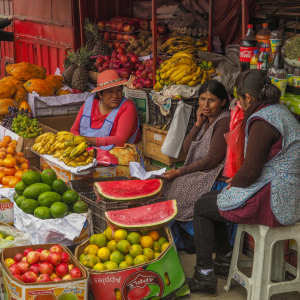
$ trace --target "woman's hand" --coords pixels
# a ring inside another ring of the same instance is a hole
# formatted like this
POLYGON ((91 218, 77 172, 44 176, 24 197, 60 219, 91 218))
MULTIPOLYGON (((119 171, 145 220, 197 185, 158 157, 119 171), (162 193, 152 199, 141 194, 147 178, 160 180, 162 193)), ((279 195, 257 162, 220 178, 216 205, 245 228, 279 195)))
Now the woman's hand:
POLYGON ((95 137, 85 137, 89 145, 96 146, 96 142, 97 138, 95 137))
POLYGON ((199 107, 196 114, 197 116, 196 126, 201 127, 207 118, 207 117, 203 115, 202 109, 199 107))
POLYGON ((172 180, 180 176, 181 176, 180 171, 178 170, 172 169, 170 170, 169 170, 162 174, 166 180, 172 180))
POLYGON ((232 178, 229 179, 225 182, 229 184, 228 185, 226 188, 227 190, 231 188, 232 187, 231 184, 232 178))

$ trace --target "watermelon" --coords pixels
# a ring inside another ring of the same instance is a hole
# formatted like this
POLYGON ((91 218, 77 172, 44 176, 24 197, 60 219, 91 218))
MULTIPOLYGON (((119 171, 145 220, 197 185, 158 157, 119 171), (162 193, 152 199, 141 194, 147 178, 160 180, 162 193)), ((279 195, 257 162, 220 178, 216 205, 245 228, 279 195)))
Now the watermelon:
POLYGON ((168 201, 160 202, 155 204, 147 205, 139 207, 129 209, 113 211, 105 212, 106 217, 108 222, 112 224, 116 228, 120 228, 136 230, 147 229, 154 229, 159 228, 165 225, 171 221, 175 217, 177 213, 177 205, 176 200, 170 200, 168 201))
POLYGON ((132 180, 114 181, 110 181, 96 182, 94 188, 97 195, 100 199, 98 200, 114 201, 118 201, 125 202, 142 199, 144 200, 153 198, 159 196, 160 192, 162 188, 162 180, 158 179, 151 179, 147 180, 132 180))

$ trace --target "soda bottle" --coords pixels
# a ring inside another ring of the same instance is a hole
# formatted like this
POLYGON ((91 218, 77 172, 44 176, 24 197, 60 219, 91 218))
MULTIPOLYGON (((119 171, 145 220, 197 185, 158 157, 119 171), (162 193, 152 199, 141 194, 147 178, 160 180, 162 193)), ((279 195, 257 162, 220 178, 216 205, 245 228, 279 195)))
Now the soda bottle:
POLYGON ((248 27, 248 31, 246 35, 243 39, 240 45, 240 71, 242 72, 246 70, 250 69, 250 61, 254 53, 254 50, 258 50, 258 43, 255 37, 253 30, 253 25, 249 24, 248 27))
POLYGON ((270 38, 271 32, 268 28, 268 23, 263 23, 263 28, 257 33, 256 38, 257 39, 260 52, 270 52, 270 38))
POLYGON ((262 65, 264 61, 264 52, 261 52, 258 59, 257 64, 257 69, 261 69, 262 65))
POLYGON ((250 62, 250 69, 257 69, 257 64, 259 56, 259 50, 254 50, 254 54, 251 59, 250 62))
POLYGON ((267 72, 270 66, 269 61, 269 54, 268 52, 264 52, 263 63, 261 67, 261 70, 266 70, 267 72))
POLYGON ((282 51, 282 45, 280 44, 278 44, 276 50, 275 56, 272 63, 272 67, 274 67, 278 69, 284 69, 284 59, 283 59, 281 51, 282 51))

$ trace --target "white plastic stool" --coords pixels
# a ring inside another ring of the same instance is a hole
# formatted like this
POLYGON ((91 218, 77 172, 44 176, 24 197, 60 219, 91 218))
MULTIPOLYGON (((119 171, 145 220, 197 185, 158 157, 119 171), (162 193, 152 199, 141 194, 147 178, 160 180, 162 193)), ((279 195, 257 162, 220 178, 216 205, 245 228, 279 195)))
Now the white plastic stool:
POLYGON ((247 289, 247 300, 269 300, 272 295, 277 294, 297 291, 300 292, 300 239, 300 222, 295 225, 273 228, 261 225, 251 225, 239 224, 237 231, 230 269, 227 284, 224 288, 228 293, 233 285, 238 282, 247 289), (298 269, 285 262, 284 257, 285 240, 294 239, 297 243, 297 253, 298 269), (249 234, 253 237, 255 242, 254 255, 254 260, 242 261, 242 251, 245 232, 249 234), (252 267, 252 277, 250 278, 240 271, 241 269, 252 267), (294 280, 285 282, 285 272, 287 271, 297 278, 294 280))

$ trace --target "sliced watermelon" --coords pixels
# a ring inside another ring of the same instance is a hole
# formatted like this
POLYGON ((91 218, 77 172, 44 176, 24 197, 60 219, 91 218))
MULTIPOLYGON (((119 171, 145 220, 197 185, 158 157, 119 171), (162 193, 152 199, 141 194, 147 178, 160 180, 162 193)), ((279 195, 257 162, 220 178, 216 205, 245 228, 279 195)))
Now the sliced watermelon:
POLYGON ((112 201, 130 201, 140 199, 150 199, 157 195, 161 191, 162 187, 162 181, 159 179, 151 179, 147 180, 134 180, 114 181, 110 181, 96 182, 95 184, 96 192, 98 192, 101 200, 112 201))
POLYGON ((114 227, 119 228, 138 230, 143 229, 152 229, 159 228, 165 225, 171 221, 175 217, 177 213, 177 204, 176 200, 170 200, 168 201, 160 202, 155 204, 147 205, 139 207, 129 209, 113 211, 105 212, 106 217, 109 223, 111 223, 114 227))

